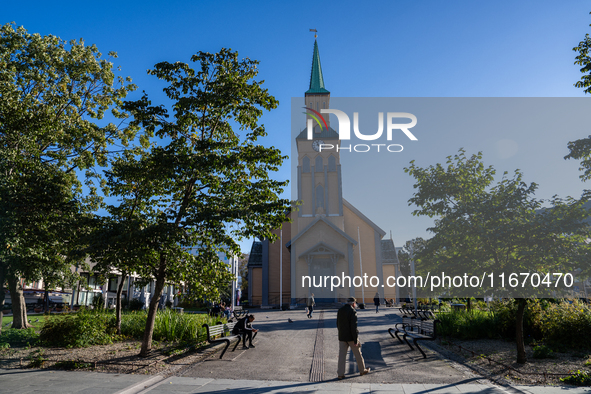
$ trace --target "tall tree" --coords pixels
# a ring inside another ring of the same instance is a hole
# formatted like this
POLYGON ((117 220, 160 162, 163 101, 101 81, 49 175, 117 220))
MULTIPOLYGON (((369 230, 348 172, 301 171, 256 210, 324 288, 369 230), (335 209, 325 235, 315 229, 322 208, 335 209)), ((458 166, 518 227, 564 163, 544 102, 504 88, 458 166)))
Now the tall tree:
MULTIPOLYGON (((572 272, 575 268, 588 267, 588 228, 584 221, 588 214, 583 207, 583 202, 568 198, 564 200, 555 197, 550 201, 552 209, 541 209, 544 201, 533 197, 538 185, 534 183, 527 185, 522 179, 522 173, 517 169, 511 178, 506 171, 500 181, 494 182, 495 169, 491 166, 485 168, 481 153, 467 157, 462 149, 458 154, 447 159, 447 168, 440 164, 426 168, 419 167, 413 163, 405 171, 415 178, 417 191, 409 201, 419 207, 413 214, 437 217, 434 227, 428 229, 435 235, 419 253, 418 257, 428 270, 454 275, 480 276, 493 273, 497 284, 490 287, 490 281, 483 281, 495 294, 519 295, 516 326, 517 362, 526 363, 523 335, 523 318, 527 294, 535 294, 536 288, 525 286, 530 292, 519 290, 509 284, 509 274, 532 273, 572 272), (503 289, 497 276, 505 272, 507 277, 503 289)), ((451 292, 463 290, 451 288, 451 292)))
POLYGON ((71 231, 55 231, 59 228, 75 229, 72 210, 87 212, 96 208, 99 202, 94 177, 93 166, 107 164, 109 152, 115 142, 125 144, 134 137, 137 128, 103 122, 97 123, 110 109, 113 119, 122 121, 128 116, 117 108, 128 91, 135 88, 128 79, 116 78, 112 63, 104 58, 94 45, 86 46, 83 41, 65 41, 50 35, 29 34, 23 27, 5 23, 0 29, 0 186, 0 205, 0 276, 0 304, 4 303, 4 280, 9 283, 15 315, 14 328, 26 328, 27 318, 19 278, 31 280, 46 279, 62 279, 70 270, 71 259, 66 258, 74 244, 71 231), (82 183, 78 178, 78 173, 85 170, 90 194, 82 197, 82 183), (45 197, 42 208, 36 205, 41 196, 45 197))
MULTIPOLYGON (((590 53, 591 47, 591 37, 587 33, 584 39, 572 50, 578 53, 573 64, 581 66, 580 71, 583 75, 573 86, 584 89, 585 94, 591 93, 591 57, 590 53)), ((580 177, 583 182, 591 179, 591 135, 589 137, 569 142, 568 144, 569 154, 565 156, 565 159, 572 159, 581 160, 581 165, 580 170, 584 172, 580 177)))
POLYGON ((171 101, 172 116, 164 106, 153 106, 146 95, 140 100, 126 103, 124 109, 134 114, 134 123, 160 138, 160 142, 142 155, 122 154, 114 163, 107 175, 110 192, 120 200, 108 209, 119 217, 128 217, 136 223, 133 235, 138 241, 133 244, 148 246, 135 252, 135 269, 142 277, 155 279, 155 290, 151 301, 140 356, 146 356, 150 353, 155 314, 166 281, 189 283, 194 296, 212 299, 219 299, 219 289, 226 286, 230 278, 229 269, 218 259, 218 253, 227 248, 229 254, 239 254, 239 248, 233 238, 260 236, 274 239, 271 229, 279 227, 285 219, 289 201, 278 198, 287 182, 272 180, 269 171, 277 171, 284 158, 278 149, 265 147, 257 143, 258 138, 266 135, 265 127, 257 122, 264 111, 274 109, 278 103, 262 86, 262 81, 255 81, 258 62, 247 58, 240 60, 237 53, 225 48, 215 54, 200 52, 190 58, 196 69, 185 63, 158 63, 149 73, 168 83, 164 91, 171 101))

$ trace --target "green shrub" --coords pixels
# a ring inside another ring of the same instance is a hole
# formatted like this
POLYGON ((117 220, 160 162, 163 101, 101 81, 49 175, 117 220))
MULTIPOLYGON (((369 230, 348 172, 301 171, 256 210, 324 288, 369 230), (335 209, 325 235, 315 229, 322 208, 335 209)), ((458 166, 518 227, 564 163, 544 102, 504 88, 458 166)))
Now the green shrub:
POLYGON ((104 309, 105 305, 104 299, 101 293, 97 295, 95 295, 93 299, 91 304, 93 307, 93 309, 104 309))
POLYGON ((37 334, 33 328, 29 328, 24 330, 20 329, 6 329, 2 330, 2 334, 0 336, 0 348, 20 347, 29 345, 30 346, 34 346, 37 342, 39 338, 39 334, 37 334))
POLYGON ((114 314, 107 311, 92 311, 82 310, 75 314, 71 314, 53 315, 47 319, 40 333, 40 340, 49 346, 66 347, 85 347, 93 345, 98 345, 111 344, 113 339, 115 318, 114 314))
POLYGON ((552 358, 553 356, 553 350, 549 347, 545 345, 538 345, 540 346, 535 346, 533 349, 533 358, 537 359, 541 359, 552 358))
POLYGON ((558 304, 549 304, 541 320, 541 330, 544 337, 545 341, 555 347, 564 347, 576 349, 591 349, 591 343, 588 341, 583 341, 582 338, 591 338, 591 310, 589 306, 576 300, 571 303, 564 301, 558 304))
POLYGON ((565 378, 561 378, 560 380, 566 383, 571 384, 577 386, 591 386, 591 376, 590 372, 577 370, 577 372, 565 378))
MULTIPOLYGON (((515 338, 516 328, 516 322, 517 304, 515 300, 504 300, 502 301, 494 301, 491 305, 490 309, 495 315, 497 320, 499 333, 503 338, 515 338)), ((523 332, 525 338, 532 338, 536 340, 540 340, 544 337, 541 331, 541 321, 546 303, 539 300, 528 300, 527 306, 524 312, 523 332)))
POLYGON ((32 368, 42 368, 44 365, 45 361, 48 361, 48 359, 44 358, 42 354, 41 354, 34 356, 32 355, 30 358, 30 362, 29 367, 32 368))
MULTIPOLYGON (((154 325, 153 339, 159 341, 203 341, 206 337, 206 333, 202 325, 205 324, 213 325, 221 319, 210 317, 205 314, 182 314, 172 310, 164 310, 157 313, 154 325)), ((121 331, 123 335, 139 339, 143 338, 147 316, 147 310, 127 313, 122 316, 121 331)))
POLYGON ((440 335, 453 337, 461 339, 471 339, 494 338, 498 337, 497 323, 495 315, 489 312, 474 309, 469 311, 465 310, 457 310, 447 313, 441 313, 437 314, 437 318, 441 321, 437 328, 440 335))
POLYGON ((137 311, 142 310, 142 309, 145 304, 140 300, 136 298, 135 298, 131 300, 130 301, 128 305, 128 310, 133 311, 137 311))

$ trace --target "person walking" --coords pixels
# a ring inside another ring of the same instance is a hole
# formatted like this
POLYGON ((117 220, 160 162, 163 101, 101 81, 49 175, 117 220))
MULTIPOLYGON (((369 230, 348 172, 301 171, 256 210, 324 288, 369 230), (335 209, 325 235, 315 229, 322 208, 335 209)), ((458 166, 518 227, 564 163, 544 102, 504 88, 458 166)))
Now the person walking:
POLYGON ((380 301, 379 293, 377 291, 376 294, 373 300, 376 307, 376 313, 380 312, 379 311, 380 301))
POLYGON ((314 293, 312 293, 308 299, 307 303, 308 311, 307 317, 310 318, 312 318, 312 314, 314 309, 315 303, 314 297, 314 293))
POLYGON ((350 346, 355 357, 361 376, 365 375, 370 372, 370 368, 366 368, 361 351, 361 344, 359 338, 359 334, 357 326, 356 299, 351 297, 346 304, 339 309, 337 315, 337 323, 339 346, 339 353, 337 373, 339 381, 345 378, 345 368, 347 353, 350 346))

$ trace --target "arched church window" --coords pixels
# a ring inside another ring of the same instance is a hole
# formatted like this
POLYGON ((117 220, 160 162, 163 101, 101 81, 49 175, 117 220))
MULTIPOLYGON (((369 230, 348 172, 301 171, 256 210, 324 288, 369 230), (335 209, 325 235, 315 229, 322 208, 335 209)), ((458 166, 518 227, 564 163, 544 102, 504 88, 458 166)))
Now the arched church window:
POLYGON ((333 172, 337 171, 336 170, 336 158, 332 155, 330 155, 328 159, 328 171, 333 172))
POLYGON ((319 185, 316 186, 316 207, 320 207, 324 208, 324 190, 323 186, 319 184, 319 185))
POLYGON ((323 172, 324 170, 323 165, 323 161, 321 156, 317 156, 315 160, 315 171, 318 172, 323 172))
POLYGON ((306 156, 305 155, 302 161, 303 163, 303 172, 305 173, 309 173, 310 171, 310 159, 306 156))

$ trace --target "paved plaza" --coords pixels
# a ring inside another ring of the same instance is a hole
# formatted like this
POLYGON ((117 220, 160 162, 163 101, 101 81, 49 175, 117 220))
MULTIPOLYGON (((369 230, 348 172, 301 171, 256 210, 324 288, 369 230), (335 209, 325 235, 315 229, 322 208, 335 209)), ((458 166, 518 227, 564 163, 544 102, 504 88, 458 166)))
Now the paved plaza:
POLYGON ((240 345, 234 353, 230 348, 221 361, 217 352, 193 365, 182 365, 166 376, 131 375, 22 369, 0 370, 0 393, 112 393, 125 394, 148 393, 214 393, 225 392, 246 394, 263 393, 437 393, 591 393, 591 388, 566 388, 531 386, 497 386, 465 367, 445 359, 433 351, 426 349, 428 357, 424 360, 418 351, 411 352, 406 345, 402 345, 391 339, 386 330, 400 320, 393 309, 384 309, 377 315, 374 310, 362 310, 358 312, 362 350, 367 366, 372 368, 371 374, 360 377, 351 352, 347 361, 347 377, 341 381, 336 379, 338 348, 336 324, 336 308, 315 313, 313 319, 307 319, 303 310, 284 311, 260 310, 255 312, 256 319, 253 326, 261 330, 255 341, 256 349, 243 350, 240 345))

